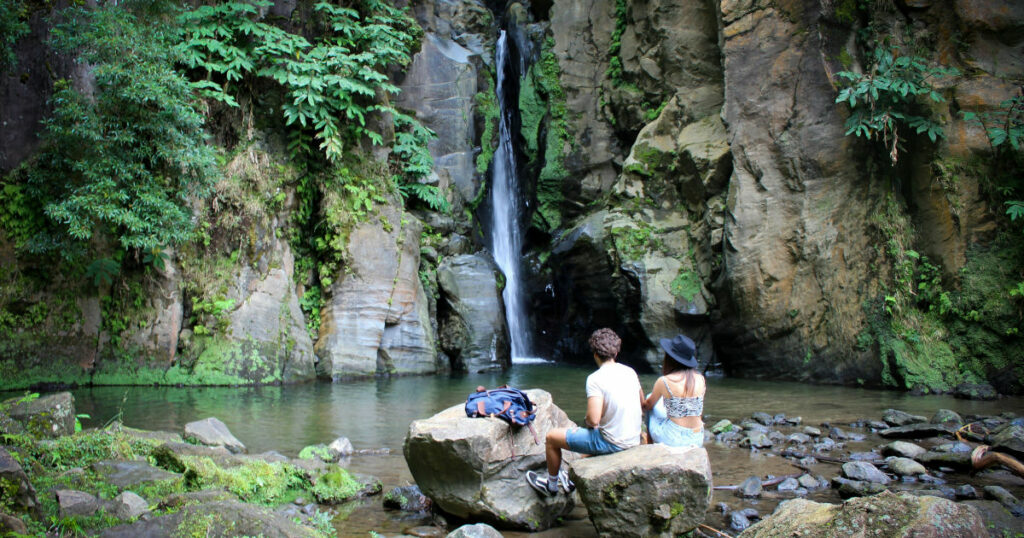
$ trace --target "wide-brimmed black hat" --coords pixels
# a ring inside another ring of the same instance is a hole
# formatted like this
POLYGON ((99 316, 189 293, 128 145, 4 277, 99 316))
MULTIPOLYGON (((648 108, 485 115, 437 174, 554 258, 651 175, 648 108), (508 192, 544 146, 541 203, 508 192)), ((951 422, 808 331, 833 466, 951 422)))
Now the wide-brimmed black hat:
POLYGON ((671 339, 665 338, 660 339, 660 343, 666 354, 684 366, 691 368, 696 368, 698 364, 695 354, 696 349, 693 340, 684 335, 680 334, 671 339))

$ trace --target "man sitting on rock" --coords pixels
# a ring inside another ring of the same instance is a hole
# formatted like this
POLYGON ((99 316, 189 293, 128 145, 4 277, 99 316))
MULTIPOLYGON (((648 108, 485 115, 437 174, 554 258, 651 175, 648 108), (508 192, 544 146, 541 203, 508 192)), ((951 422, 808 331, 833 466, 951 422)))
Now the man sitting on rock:
POLYGON ((640 444, 642 415, 641 406, 644 396, 638 377, 633 369, 615 361, 620 350, 621 340, 612 329, 605 328, 595 331, 588 341, 598 368, 586 378, 587 409, 585 420, 586 428, 558 428, 550 430, 546 436, 546 451, 547 477, 530 470, 526 475, 527 482, 541 494, 551 496, 556 494, 560 488, 569 493, 574 487, 565 471, 559 471, 562 461, 562 449, 589 455, 597 455, 614 453, 640 444))

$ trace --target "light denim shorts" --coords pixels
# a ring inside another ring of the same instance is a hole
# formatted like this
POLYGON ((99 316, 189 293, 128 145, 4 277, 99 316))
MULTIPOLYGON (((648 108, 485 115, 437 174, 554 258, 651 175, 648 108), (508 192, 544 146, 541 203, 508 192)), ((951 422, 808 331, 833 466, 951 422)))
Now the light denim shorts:
POLYGON ((704 439, 703 427, 698 431, 677 425, 668 418, 662 398, 650 412, 648 418, 648 429, 652 442, 677 447, 699 447, 703 445, 704 439))
POLYGON ((609 442, 603 437, 598 429, 575 427, 566 431, 566 439, 569 450, 579 453, 591 455, 597 455, 614 453, 624 449, 609 442))

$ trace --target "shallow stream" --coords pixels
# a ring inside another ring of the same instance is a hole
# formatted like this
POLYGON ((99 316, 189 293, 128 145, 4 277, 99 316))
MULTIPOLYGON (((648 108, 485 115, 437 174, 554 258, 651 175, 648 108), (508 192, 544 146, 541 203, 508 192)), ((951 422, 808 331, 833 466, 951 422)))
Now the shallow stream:
MULTIPOLYGON (((252 454, 272 450, 294 457, 306 445, 330 442, 341 435, 349 438, 356 450, 388 448, 391 454, 353 455, 348 469, 380 477, 386 490, 413 482, 402 456, 402 445, 409 423, 465 401, 465 397, 478 385, 493 387, 506 383, 517 388, 540 388, 551 392, 555 401, 571 418, 581 424, 585 409, 584 382, 591 369, 553 364, 517 364, 507 372, 461 376, 408 377, 285 386, 236 388, 99 387, 74 390, 77 411, 91 416, 83 421, 85 426, 99 426, 119 416, 128 427, 181 432, 186 423, 211 416, 221 419, 252 454)), ((1024 415, 1024 398, 1006 398, 990 402, 960 400, 947 396, 912 396, 900 392, 792 383, 709 378, 704 417, 708 426, 725 417, 736 422, 756 411, 802 417, 802 425, 820 426, 824 422, 842 426, 861 419, 880 420, 883 409, 894 408, 930 417, 941 407, 963 414, 995 415, 1007 410, 1024 415)), ((749 476, 784 475, 800 472, 784 458, 745 449, 732 449, 711 443, 707 444, 715 485, 737 485, 749 476)), ((426 522, 382 509, 379 496, 342 508, 336 521, 340 536, 367 536, 370 530, 392 535, 426 522)), ((577 536, 594 534, 585 514, 580 511, 564 527, 547 531, 543 536, 577 536)), ((883 441, 874 434, 862 443, 849 443, 844 451, 835 451, 834 456, 871 449, 883 441)), ((746 503, 766 516, 780 500, 776 497, 746 503)), ((716 491, 713 505, 722 502, 738 507, 740 500, 727 491, 716 491)), ((821 462, 813 471, 829 478, 839 473, 836 465, 821 462)), ((813 500, 839 501, 832 489, 810 494, 813 500)), ((1011 479, 1010 490, 1019 497, 1024 493, 1024 481, 1014 484, 1011 479)), ((641 383, 649 391, 656 375, 641 375, 641 383)), ((722 518, 709 514, 708 523, 724 529, 722 518)), ((984 477, 972 481, 983 486, 984 477)), ((950 476, 949 485, 959 484, 950 476)))

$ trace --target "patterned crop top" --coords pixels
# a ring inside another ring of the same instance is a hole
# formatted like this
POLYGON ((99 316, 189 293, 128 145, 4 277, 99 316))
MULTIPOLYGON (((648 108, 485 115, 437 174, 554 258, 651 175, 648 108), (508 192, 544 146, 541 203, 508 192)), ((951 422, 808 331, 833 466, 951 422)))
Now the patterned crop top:
POLYGON ((672 418, 676 418, 696 416, 701 416, 703 411, 703 396, 689 397, 675 397, 668 385, 667 380, 663 379, 663 383, 669 396, 665 398, 665 406, 668 417, 672 418))

